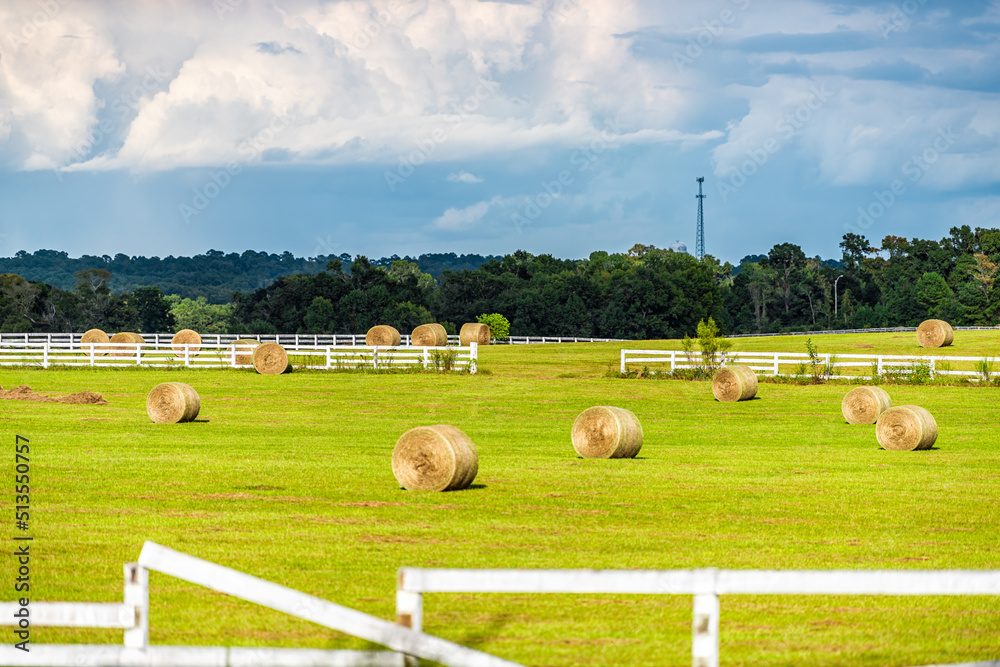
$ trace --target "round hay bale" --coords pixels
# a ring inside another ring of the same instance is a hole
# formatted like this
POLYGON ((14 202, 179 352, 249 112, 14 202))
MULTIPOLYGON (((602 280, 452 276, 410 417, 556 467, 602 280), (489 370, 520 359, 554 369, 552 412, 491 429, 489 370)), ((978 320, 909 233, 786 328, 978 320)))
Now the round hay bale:
POLYGON ((105 331, 98 329, 90 329, 81 336, 81 348, 89 353, 92 349, 96 356, 103 356, 108 354, 108 348, 99 348, 93 345, 85 345, 88 343, 109 343, 110 339, 105 331))
POLYGON ((935 419, 926 409, 913 405, 888 407, 879 417, 876 424, 876 439, 883 449, 901 451, 926 450, 933 446, 939 433, 935 419))
POLYGON ((480 323, 465 323, 460 330, 460 342, 461 346, 468 346, 471 342, 475 342, 480 345, 489 345, 491 340, 491 332, 488 325, 480 323))
POLYGON ((366 345, 383 347, 390 346, 399 346, 401 343, 401 334, 394 328, 387 325, 377 325, 368 330, 366 337, 366 345))
POLYGON ((231 344, 227 351, 227 359, 231 360, 235 358, 235 365, 249 365, 253 364, 253 351, 260 345, 260 341, 253 339, 238 339, 231 344))
POLYGON ((289 369, 288 355, 285 349, 280 344, 272 342, 267 342, 261 344, 254 349, 253 354, 253 365, 257 372, 261 374, 283 374, 289 369))
POLYGON ((196 391, 188 384, 177 382, 160 383, 152 389, 147 396, 146 409, 148 415, 154 423, 178 423, 194 421, 200 410, 200 399, 196 391))
POLYGON ((920 324, 917 330, 917 338, 920 346, 926 348, 932 348, 948 346, 952 344, 954 337, 954 331, 950 324, 942 320, 926 320, 920 324))
POLYGON ((714 397, 721 402, 731 402, 748 400, 755 397, 758 387, 757 377, 753 370, 745 366, 734 365, 721 368, 713 375, 712 390, 714 397))
POLYGON ((119 332, 110 337, 109 342, 122 344, 109 348, 112 350, 119 350, 118 352, 112 351, 110 354, 115 357, 134 357, 136 353, 136 343, 144 344, 145 340, 137 334, 130 332, 119 332))
POLYGON ((411 345, 415 346, 428 347, 432 346, 436 347, 447 346, 448 342, 448 336, 446 331, 442 325, 435 323, 419 325, 412 331, 410 341, 411 345))
POLYGON ((190 353, 192 356, 200 350, 200 345, 202 341, 201 335, 190 329, 182 329, 173 336, 171 341, 176 356, 181 357, 185 357, 185 344, 190 345, 190 353))
POLYGON ((642 447, 643 433, 641 425, 635 414, 628 410, 610 406, 598 406, 589 408, 578 415, 573 424, 571 432, 571 438, 574 449, 582 458, 634 458, 642 447))
POLYGON ((848 423, 853 424, 875 424, 882 412, 892 406, 890 395, 881 387, 869 386, 860 386, 849 391, 842 400, 842 413, 848 423))
POLYGON ((478 473, 478 455, 474 444, 460 429, 449 425, 437 425, 412 428, 398 439, 392 454, 392 470, 396 479, 404 489, 417 491, 443 491, 464 489, 470 485, 478 473))

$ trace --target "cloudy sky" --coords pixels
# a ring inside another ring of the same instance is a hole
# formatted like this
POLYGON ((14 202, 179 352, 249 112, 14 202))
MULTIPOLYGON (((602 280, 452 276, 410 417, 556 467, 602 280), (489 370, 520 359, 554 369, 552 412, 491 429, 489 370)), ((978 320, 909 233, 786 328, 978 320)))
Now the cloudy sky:
POLYGON ((0 6, 0 256, 47 247, 78 254, 189 255, 212 249, 382 256, 442 252, 506 253, 519 249, 576 259, 598 249, 622 251, 637 243, 667 246, 679 240, 694 249, 697 177, 705 177, 706 250, 731 262, 784 241, 800 244, 809 256, 840 257, 838 243, 848 230, 878 241, 887 234, 941 239, 953 225, 1000 226, 1000 1, 653 0, 5 0, 0 6))

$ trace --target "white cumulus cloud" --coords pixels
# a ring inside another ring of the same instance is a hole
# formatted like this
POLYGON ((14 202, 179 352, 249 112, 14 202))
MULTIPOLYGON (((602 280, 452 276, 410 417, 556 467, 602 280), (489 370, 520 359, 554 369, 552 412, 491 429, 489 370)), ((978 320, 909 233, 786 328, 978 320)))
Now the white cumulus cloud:
POLYGON ((494 196, 493 199, 481 201, 464 208, 450 208, 432 222, 432 227, 439 230, 458 231, 469 229, 482 220, 494 206, 503 206, 507 200, 499 196, 494 196))
POLYGON ((448 174, 447 179, 449 182, 456 183, 462 183, 475 184, 484 182, 484 179, 464 170, 459 171, 461 172, 448 174))

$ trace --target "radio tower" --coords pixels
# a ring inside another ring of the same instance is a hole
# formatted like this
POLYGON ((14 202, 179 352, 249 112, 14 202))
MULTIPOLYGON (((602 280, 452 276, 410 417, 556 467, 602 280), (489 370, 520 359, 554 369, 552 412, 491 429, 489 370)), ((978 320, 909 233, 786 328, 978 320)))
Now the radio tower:
POLYGON ((697 197, 698 201, 697 228, 696 233, 695 256, 699 261, 704 257, 705 251, 704 227, 703 201, 705 196, 702 192, 702 185, 704 181, 704 177, 698 177, 697 179, 699 190, 697 197))

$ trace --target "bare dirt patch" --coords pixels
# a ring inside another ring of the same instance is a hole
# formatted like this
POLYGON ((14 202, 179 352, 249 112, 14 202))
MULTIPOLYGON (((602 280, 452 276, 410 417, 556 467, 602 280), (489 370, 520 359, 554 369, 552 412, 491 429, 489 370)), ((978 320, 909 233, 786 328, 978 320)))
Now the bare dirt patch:
POLYGON ((100 393, 87 391, 79 392, 64 396, 50 396, 37 393, 27 385, 21 385, 12 389, 4 390, 0 387, 0 399, 15 400, 83 405, 104 405, 109 404, 100 393))

